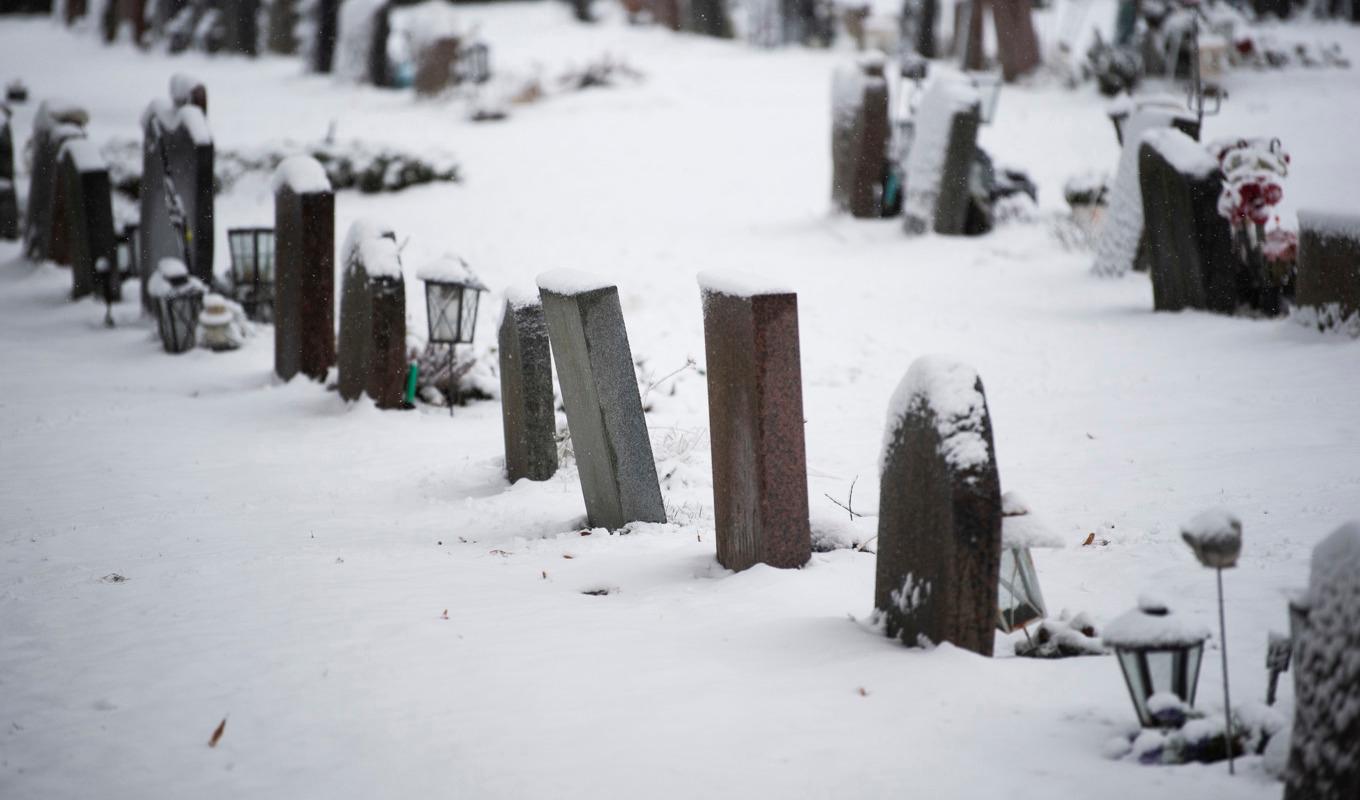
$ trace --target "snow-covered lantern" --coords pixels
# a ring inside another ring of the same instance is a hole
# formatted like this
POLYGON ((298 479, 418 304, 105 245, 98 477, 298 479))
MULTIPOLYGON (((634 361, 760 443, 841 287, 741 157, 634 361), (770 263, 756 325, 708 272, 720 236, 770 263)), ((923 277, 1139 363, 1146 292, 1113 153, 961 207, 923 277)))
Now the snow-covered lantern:
POLYGON ((261 227, 229 229, 228 236, 232 276, 236 300, 243 305, 250 319, 262 321, 272 320, 275 273, 275 232, 273 228, 261 227))
POLYGON ((1187 621, 1172 611, 1163 603, 1153 598, 1141 597, 1137 608, 1124 613, 1108 625, 1101 636, 1105 644, 1113 647, 1141 724, 1146 728, 1179 722, 1180 713, 1165 714, 1194 704, 1207 629, 1187 621))
POLYGON ((236 349, 240 345, 234 330, 235 318, 224 297, 215 293, 206 295, 203 300, 203 308, 198 317, 200 336, 203 345, 218 352, 236 349))
POLYGON ((1002 78, 1000 74, 991 72, 971 72, 967 74, 971 82, 978 91, 981 101, 979 120, 981 124, 990 124, 993 120, 999 100, 999 96, 1002 84, 1002 78))
POLYGON ((116 256, 119 277, 129 277, 135 275, 139 269, 140 254, 139 247, 138 225, 133 223, 123 225, 122 231, 116 241, 116 256))
POLYGON ((998 599, 998 628, 1004 632, 1012 632, 1046 616, 1047 612, 1030 548, 1058 548, 1063 544, 1036 515, 1032 514, 1026 502, 1015 492, 1006 492, 1002 498, 1002 545, 999 574, 998 599))
POLYGON ((484 41, 477 41, 466 47, 461 49, 458 58, 457 71, 460 82, 468 82, 478 84, 484 83, 490 79, 491 73, 489 47, 484 41))
POLYGON ((155 305, 159 331, 164 349, 171 354, 185 352, 195 347, 199 314, 202 307, 205 288, 200 280, 190 275, 183 261, 173 258, 163 258, 159 263, 156 271, 148 282, 147 291, 155 305))
POLYGON ((433 344, 446 344, 452 349, 455 345, 472 343, 475 333, 479 296, 487 287, 474 275, 463 258, 447 254, 418 271, 418 278, 425 283, 429 342, 433 344))

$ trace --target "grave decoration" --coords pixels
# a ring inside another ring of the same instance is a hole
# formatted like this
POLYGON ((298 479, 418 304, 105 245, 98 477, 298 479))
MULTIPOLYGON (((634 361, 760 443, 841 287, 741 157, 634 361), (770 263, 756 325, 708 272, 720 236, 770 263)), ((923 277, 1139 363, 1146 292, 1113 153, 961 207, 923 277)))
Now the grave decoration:
POLYGON ((1191 548, 1202 565, 1214 569, 1217 577, 1218 605, 1220 628, 1219 648, 1222 658, 1222 668, 1224 692, 1225 726, 1224 735, 1230 774, 1234 772, 1234 766, 1232 749, 1233 731, 1228 673, 1225 620, 1222 583, 1222 570, 1236 566, 1242 544, 1242 526, 1240 520, 1229 512, 1219 509, 1214 509, 1199 514, 1181 528, 1182 537, 1191 548))
POLYGON ((1300 232, 1297 259, 1296 315, 1299 320, 1323 330, 1336 327, 1360 338, 1360 214, 1312 209, 1299 211, 1300 232))
MULTIPOLYGON (((447 351, 445 372, 442 377, 451 414, 459 396, 458 375, 455 370, 455 351, 458 344, 472 344, 475 334, 481 292, 487 291, 485 286, 461 257, 449 254, 437 259, 421 268, 416 276, 425 283, 428 336, 428 345, 444 345, 447 351)), ((441 375, 430 375, 430 381, 440 383, 441 375)))
POLYGON ((537 291, 513 290, 507 293, 498 335, 502 413, 507 477, 512 483, 522 478, 537 481, 547 480, 557 471, 558 460, 550 346, 546 318, 537 291))
POLYGON ((1032 513, 1027 503, 1016 492, 1007 492, 1001 497, 1002 515, 1002 526, 998 597, 998 629, 1007 633, 1025 629, 1029 625, 1044 618, 1047 612, 1032 554, 1032 548, 1062 548, 1063 541, 1053 534, 1044 522, 1032 513))
POLYGON ((1286 300, 1294 296, 1295 264, 1291 258, 1297 246, 1297 236, 1280 228, 1275 208, 1283 197, 1283 179, 1287 176, 1290 158, 1278 139, 1242 138, 1215 141, 1209 149, 1217 159, 1223 174, 1222 190, 1218 200, 1218 212, 1230 225, 1234 249, 1243 271, 1250 305, 1268 314, 1277 314, 1282 311, 1286 300), (1272 221, 1276 224, 1273 229, 1266 229, 1272 221))
POLYGON ((1140 722, 1145 727, 1177 727, 1185 720, 1185 709, 1193 707, 1203 652, 1203 643, 1208 637, 1208 631, 1174 613, 1160 599, 1140 597, 1138 607, 1118 617, 1105 628, 1102 637, 1105 644, 1113 647, 1140 722))
POLYGON ((159 333, 165 352, 175 354, 186 352, 194 348, 197 341, 197 324, 207 286, 195 276, 191 275, 183 262, 173 258, 164 258, 159 264, 157 269, 148 281, 147 292, 152 301, 157 320, 159 333))
POLYGON ((273 320, 275 242, 275 229, 269 227, 231 228, 227 232, 231 266, 232 295, 243 307, 251 320, 269 322, 273 320))
POLYGON ((977 70, 984 66, 983 40, 984 12, 990 10, 994 25, 998 59, 1001 63, 1004 81, 1012 82, 1036 69, 1041 63, 1038 40, 1033 23, 1031 0, 971 0, 962 4, 965 9, 959 16, 966 19, 967 31, 959 31, 963 44, 961 55, 964 69, 977 70))
POLYGON ((198 319, 199 340, 201 345, 216 352, 223 352, 238 349, 252 332, 242 307, 219 294, 209 293, 203 298, 203 306, 198 319))

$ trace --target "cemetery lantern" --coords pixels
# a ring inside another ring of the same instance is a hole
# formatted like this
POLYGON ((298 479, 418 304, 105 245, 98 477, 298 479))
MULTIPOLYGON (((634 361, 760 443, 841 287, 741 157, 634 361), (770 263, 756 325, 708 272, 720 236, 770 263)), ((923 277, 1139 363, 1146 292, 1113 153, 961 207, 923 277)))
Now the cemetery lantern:
MULTIPOLYGON (((472 272, 463 259, 452 255, 443 257, 419 271, 418 276, 425 283, 427 310, 428 340, 431 344, 447 345, 450 388, 451 395, 454 380, 453 369, 454 350, 457 345, 472 343, 475 333, 479 296, 486 288, 472 272)), ((452 397, 450 397, 450 410, 452 414, 452 397)))
POLYGON ((133 277, 139 268, 140 259, 138 229, 138 224, 125 224, 116 242, 117 271, 120 277, 124 278, 133 277))
POLYGON ((1167 714, 1168 700, 1173 708, 1181 705, 1193 708, 1207 630, 1186 621, 1170 611, 1164 603, 1147 597, 1140 598, 1139 606, 1115 619, 1104 631, 1103 641, 1113 647, 1142 727, 1156 727, 1179 722, 1179 713, 1167 714))
POLYGON ((257 321, 270 322, 273 318, 275 247, 275 232, 273 228, 255 227, 251 228, 236 228, 228 231, 228 237, 235 299, 243 305, 249 318, 257 321))
POLYGON ((184 263, 180 259, 166 258, 160 261, 156 272, 148 283, 148 293, 155 304, 159 332, 165 351, 169 353, 182 353, 192 349, 196 344, 198 321, 203 304, 205 288, 200 280, 190 275, 184 263))
POLYGON ((1002 547, 1000 557, 998 592, 998 629, 1007 633, 1023 629, 1030 623, 1043 618, 1047 613, 1031 549, 1062 547, 1062 539, 1054 534, 1041 519, 1032 513, 1027 503, 1016 492, 1006 492, 1002 497, 1002 547))
POLYGON ((465 48, 459 53, 457 67, 459 82, 468 82, 481 85, 490 79, 490 61, 489 46, 484 42, 478 41, 465 48))

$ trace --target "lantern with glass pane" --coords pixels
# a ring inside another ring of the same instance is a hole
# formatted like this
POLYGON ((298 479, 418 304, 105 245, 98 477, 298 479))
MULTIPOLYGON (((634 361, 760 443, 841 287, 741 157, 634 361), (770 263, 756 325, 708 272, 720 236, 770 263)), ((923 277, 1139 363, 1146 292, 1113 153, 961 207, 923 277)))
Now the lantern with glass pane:
POLYGON ((1028 624, 1046 617, 1046 609, 1032 555, 1031 548, 1060 548, 1063 543, 1036 515, 1032 514, 1026 502, 1016 492, 1006 492, 1002 498, 1002 545, 999 573, 998 596, 998 629, 1008 633, 1024 629, 1028 624))
POLYGON ((202 308, 206 286, 197 278, 190 275, 183 261, 173 258, 164 258, 160 262, 156 271, 148 282, 147 291, 155 307, 159 331, 164 349, 169 353, 182 353, 192 349, 196 345, 199 314, 202 308))
POLYGON ((273 317, 275 246, 275 229, 265 227, 234 228, 228 231, 228 237, 234 293, 234 299, 241 303, 250 319, 263 322, 271 322, 273 317))
POLYGON ((447 345, 450 394, 450 410, 452 414, 454 380, 453 365, 455 347, 459 344, 470 344, 474 339, 480 293, 487 290, 462 258, 448 254, 419 270, 418 278, 425 282, 427 310, 428 338, 430 344, 447 345))
POLYGON ((139 247, 138 224, 126 224, 122 227, 122 231, 116 240, 116 254, 118 277, 125 279, 135 276, 139 271, 140 252, 139 247))
POLYGON ((1205 641, 1208 637, 1208 630, 1186 620, 1174 613, 1160 600, 1143 596, 1138 607, 1123 614, 1108 625, 1103 634, 1104 643, 1113 647, 1141 724, 1145 727, 1173 727, 1183 721, 1185 709, 1193 707, 1205 641))

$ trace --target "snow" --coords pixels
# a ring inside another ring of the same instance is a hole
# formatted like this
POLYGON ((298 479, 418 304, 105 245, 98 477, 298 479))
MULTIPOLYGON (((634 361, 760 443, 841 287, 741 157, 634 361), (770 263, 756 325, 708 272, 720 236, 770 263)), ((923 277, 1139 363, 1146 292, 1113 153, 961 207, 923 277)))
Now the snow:
POLYGON ((151 101, 145 108, 140 118, 140 123, 143 128, 148 125, 152 115, 156 117, 164 131, 168 134, 181 126, 185 128, 194 144, 201 146, 213 143, 213 138, 205 116, 197 106, 189 105, 176 107, 164 99, 158 98, 151 101))
POLYGON ((428 262, 418 270, 417 277, 423 281, 433 281, 469 285, 484 289, 486 288, 472 271, 465 260, 458 256, 450 254, 445 254, 434 260, 428 262))
MULTIPOLYGON (((985 437, 983 424, 987 415, 986 400, 980 390, 979 376, 972 367, 945 356, 929 355, 915 360, 899 384, 890 401, 881 452, 879 472, 886 470, 895 440, 908 415, 928 411, 932 414, 940 442, 940 454, 951 467, 962 474, 985 465, 992 457, 990 444, 985 437)), ((972 480, 974 476, 965 475, 965 480, 972 480)))
POLYGON ((1309 208, 1298 210, 1299 228, 1317 231, 1328 237, 1338 237, 1360 242, 1360 212, 1329 211, 1309 208))
POLYGON ((702 291, 742 298, 747 298, 762 295, 792 294, 793 290, 780 283, 765 277, 735 270, 706 270, 698 273, 697 279, 702 291))
MULTIPOLYGON (((1306 584, 1311 547, 1357 509, 1356 342, 1277 320, 1153 313, 1147 276, 1092 280, 1089 252, 1063 249, 1049 227, 1071 174, 1114 170, 1120 153, 1097 91, 1035 80, 1012 86, 979 141, 996 159, 1025 167, 1040 186, 1041 221, 1004 225, 982 238, 904 237, 898 225, 829 215, 829 77, 846 50, 761 49, 620 23, 573 24, 561 3, 458 5, 493 46, 499 71, 545 80, 608 51, 647 74, 640 84, 552 95, 491 126, 466 123, 457 99, 435 103, 304 73, 297 58, 148 53, 11 16, 0 27, 0 61, 45 65, 23 71, 36 101, 14 108, 18 149, 29 136, 37 98, 67 96, 89 107, 91 141, 139 137, 136 116, 176 70, 195 73, 211 86, 213 135, 223 149, 336 136, 422 151, 455 148, 467 181, 394 193, 337 195, 335 244, 360 216, 400 225, 411 329, 426 328, 417 267, 454 247, 493 286, 532 286, 537 273, 556 266, 595 270, 617 282, 633 353, 658 378, 704 355, 698 269, 741 269, 798 287, 809 503, 814 531, 869 545, 815 553, 806 569, 726 572, 714 560, 706 378, 691 368, 647 393, 647 419, 673 524, 580 536, 584 512, 574 464, 546 483, 505 484, 500 404, 382 413, 305 380, 276 381, 271 326, 233 352, 165 356, 129 282, 106 330, 103 303, 68 301, 70 271, 17 260, 19 246, 0 241, 0 361, 18 384, 0 408, 0 796, 105 797, 657 797, 888 797, 908 786, 925 797, 1083 797, 1278 800, 1281 788, 1246 755, 1231 778, 1223 765, 1152 768, 1101 756, 1133 716, 1113 658, 1032 659, 979 657, 947 646, 909 651, 855 621, 872 613, 877 463, 886 403, 906 368, 922 352, 953 351, 985 376, 1000 472, 1071 546, 1042 554, 1037 569, 1050 607, 1085 611, 1101 628, 1153 584, 1191 621, 1217 625, 1215 582, 1186 552, 1177 524, 1210 505, 1231 506, 1253 539, 1225 585, 1234 698, 1265 696, 1264 630, 1286 626, 1285 589, 1306 584), (225 716, 225 734, 215 749, 205 742, 225 716), (871 516, 853 519, 827 495, 871 516)), ((1336 142, 1360 141, 1360 89, 1352 69, 1233 70, 1222 114, 1206 119, 1206 135, 1281 135, 1295 155, 1281 217, 1290 225, 1298 207, 1352 209, 1360 162, 1336 142)), ((218 275, 227 272, 225 229, 273 219, 269 176, 254 175, 217 196, 218 275)), ((1360 27, 1300 21, 1287 27, 1360 53, 1360 27)), ((494 365, 494 328, 483 323, 467 353, 494 365)), ((1201 671, 1199 696, 1207 711, 1223 688, 1212 662, 1201 671)), ((1101 0, 1088 16, 1113 20, 1115 4, 1101 0)), ((1279 704, 1294 697, 1286 674, 1279 704)))
POLYGON ((1238 517, 1226 509, 1217 508, 1204 511, 1194 517, 1181 528, 1182 536, 1188 541, 1222 546, 1236 543, 1240 545, 1242 533, 1242 526, 1238 517))
POLYGON ((594 274, 570 269, 556 269, 537 275, 537 284, 540 290, 560 295, 575 295, 613 288, 614 284, 594 274))
POLYGON ((58 99, 49 99, 41 102, 34 118, 34 131, 50 130, 62 124, 86 125, 89 120, 89 114, 84 108, 69 101, 58 99))
POLYGON ((182 73, 176 73, 171 76, 169 87, 170 95, 174 105, 180 107, 190 103, 195 89, 204 86, 203 82, 192 76, 182 73))
POLYGON ((1152 649, 1191 646, 1203 642, 1209 635, 1208 628, 1185 618, 1169 609, 1165 603, 1155 598, 1145 596, 1139 598, 1139 606, 1114 619, 1100 633, 1105 644, 1115 647, 1137 649, 1152 649))
POLYGON ((1153 147, 1180 174, 1203 179, 1214 173, 1219 167, 1218 162, 1204 146, 1178 129, 1172 128, 1148 130, 1143 137, 1143 142, 1153 147))
POLYGON ((59 160, 69 155, 77 171, 82 173, 95 172, 107 169, 106 165, 97 145, 87 139, 79 138, 74 138, 65 140, 59 154, 59 160))
POLYGON ((1001 499, 1003 520, 1002 525, 1002 548, 1061 548, 1065 544, 1062 538, 1053 531, 1046 521, 1032 513, 1027 503, 1016 492, 1004 492, 1001 499))
POLYGON ((324 168, 316 159, 307 155, 299 154, 286 157, 273 172, 270 183, 272 191, 276 193, 286 185, 294 194, 311 194, 331 191, 331 185, 324 168))
POLYGON ((147 294, 155 299, 206 291, 206 287, 201 280, 196 277, 189 275, 187 267, 182 260, 175 258, 162 258, 147 282, 147 294))
POLYGON ((376 23, 375 16, 387 5, 387 0, 341 0, 338 16, 338 31, 334 50, 333 75, 342 80, 361 83, 371 81, 369 60, 374 28, 376 23))
POLYGON ((350 226, 341 251, 343 268, 348 272, 362 266, 369 278, 386 278, 401 279, 402 269, 398 249, 391 228, 370 218, 360 218, 350 226))
POLYGON ((977 89, 967 80, 955 75, 946 74, 936 78, 925 93, 915 112, 915 133, 905 166, 906 192, 904 202, 904 211, 908 217, 925 221, 927 230, 933 229, 936 210, 954 116, 980 106, 981 100, 977 89))
POLYGON ((519 308, 541 306, 541 298, 536 288, 526 286, 516 285, 506 289, 504 295, 507 302, 513 307, 519 308))

